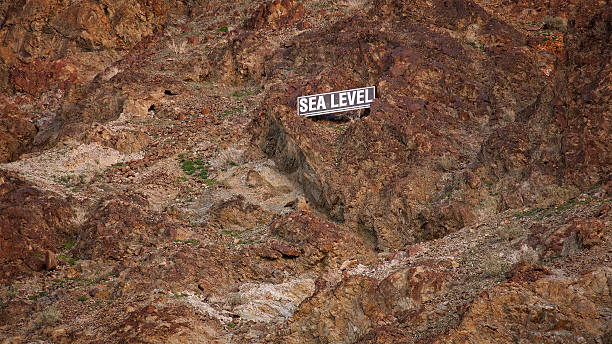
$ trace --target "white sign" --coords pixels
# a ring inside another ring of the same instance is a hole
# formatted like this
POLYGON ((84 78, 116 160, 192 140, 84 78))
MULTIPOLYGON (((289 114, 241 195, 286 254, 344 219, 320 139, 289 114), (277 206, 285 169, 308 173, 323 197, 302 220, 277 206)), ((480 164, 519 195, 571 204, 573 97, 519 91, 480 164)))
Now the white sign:
POLYGON ((331 92, 307 96, 298 97, 297 104, 298 115, 303 116, 311 116, 328 114, 366 108, 369 108, 375 97, 375 86, 367 87, 348 90, 331 92))

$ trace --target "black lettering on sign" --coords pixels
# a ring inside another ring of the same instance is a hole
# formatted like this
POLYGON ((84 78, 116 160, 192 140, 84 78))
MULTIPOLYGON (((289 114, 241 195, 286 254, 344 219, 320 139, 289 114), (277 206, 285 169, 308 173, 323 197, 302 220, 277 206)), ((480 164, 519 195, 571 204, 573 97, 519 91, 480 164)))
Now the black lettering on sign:
POLYGON ((348 90, 325 93, 307 96, 302 96, 298 98, 297 108, 299 116, 314 116, 366 108, 369 108, 375 97, 375 86, 348 90))

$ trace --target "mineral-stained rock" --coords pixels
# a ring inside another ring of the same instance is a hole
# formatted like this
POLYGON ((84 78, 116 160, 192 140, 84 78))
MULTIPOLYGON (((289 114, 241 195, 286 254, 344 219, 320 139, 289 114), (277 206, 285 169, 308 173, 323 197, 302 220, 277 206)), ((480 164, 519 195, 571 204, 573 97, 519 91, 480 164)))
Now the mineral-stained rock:
POLYGON ((20 153, 24 151, 31 143, 37 131, 33 123, 18 116, 4 116, 0 113, 1 118, 0 119, 0 163, 5 162, 13 161, 17 159, 20 153))
POLYGON ((339 283, 317 290, 313 296, 305 301, 289 321, 290 333, 286 339, 287 343, 317 343, 321 342, 346 343, 351 343, 362 337, 368 330, 380 320, 411 311, 417 311, 422 303, 429 300, 439 293, 445 290, 448 284, 448 264, 433 262, 426 262, 422 264, 402 268, 392 272, 380 280, 374 277, 358 274, 346 276, 339 283))
POLYGON ((29 183, 10 173, 0 172, 0 281, 9 281, 13 278, 21 275, 31 273, 32 270, 42 270, 45 265, 44 255, 49 250, 54 251, 64 243, 74 239, 75 234, 74 215, 73 210, 66 200, 59 196, 39 189, 29 183))
POLYGON ((437 343, 478 343, 491 342, 508 343, 522 340, 535 343, 555 343, 602 342, 612 326, 612 320, 607 312, 612 301, 612 270, 608 268, 600 268, 577 279, 557 276, 543 277, 533 282, 509 282, 484 293, 474 301, 459 327, 451 331, 449 335, 438 339, 437 343))
POLYGON ((240 286, 239 295, 242 303, 234 309, 243 319, 252 321, 265 322, 282 321, 291 316, 303 300, 312 295, 315 289, 315 282, 310 278, 302 278, 289 281, 278 285, 270 284, 260 284, 250 283, 240 286))
POLYGON ((610 75, 612 50, 610 26, 611 21, 609 4, 601 6, 595 1, 589 1, 572 9, 571 14, 577 18, 564 40, 566 56, 562 56, 555 71, 551 76, 552 82, 540 92, 537 100, 519 112, 516 121, 494 130, 482 147, 481 158, 489 173, 500 179, 504 194, 515 193, 503 205, 503 209, 534 205, 546 198, 551 198, 546 191, 552 187, 589 187, 605 181, 611 173, 612 154, 608 148, 612 143, 610 124, 612 120, 612 87, 605 75, 610 75))
POLYGON ((150 245, 160 240, 176 240, 172 236, 172 229, 177 227, 167 216, 153 212, 147 210, 148 202, 141 196, 135 195, 112 198, 101 203, 97 209, 83 226, 81 240, 76 247, 81 256, 94 258, 103 257, 118 259, 129 253, 130 247, 142 245, 150 245))
POLYGON ((88 1, 70 2, 51 0, 26 0, 17 2, 4 10, 0 27, 0 73, 10 74, 13 81, 9 86, 7 77, 3 83, 0 76, 0 90, 10 86, 17 91, 38 95, 66 79, 66 71, 61 68, 66 64, 60 59, 70 56, 83 63, 75 64, 81 73, 87 73, 89 69, 101 67, 86 63, 92 58, 86 54, 93 51, 99 52, 104 64, 109 64, 118 57, 104 52, 111 50, 123 50, 128 49, 145 37, 160 29, 169 12, 180 12, 184 10, 182 6, 177 6, 175 1, 156 0, 152 1, 127 0, 123 1, 88 1), (16 66, 15 72, 10 71, 16 66))
POLYGON ((534 224, 531 228, 531 232, 527 238, 527 244, 538 251, 541 257, 546 258, 552 256, 576 254, 580 249, 589 249, 599 244, 610 229, 610 227, 605 220, 596 218, 583 218, 574 218, 561 225, 551 225, 534 224))
POLYGON ((15 91, 22 92, 36 96, 52 88, 66 89, 77 80, 77 76, 74 69, 66 65, 64 61, 59 60, 52 62, 48 62, 44 60, 35 60, 23 66, 16 67, 9 76, 15 91))
POLYGON ((111 343, 122 343, 143 341, 152 342, 185 343, 191 343, 200 341, 225 343, 227 341, 218 341, 222 325, 215 321, 208 321, 202 322, 192 308, 185 305, 156 306, 152 304, 136 309, 123 309, 121 320, 117 321, 112 327, 97 333, 82 333, 83 342, 96 340, 92 335, 103 335, 98 339, 111 343))
POLYGON ((259 29, 269 27, 273 29, 277 29, 281 27, 291 25, 304 16, 305 9, 301 2, 293 0, 274 0, 260 5, 251 17, 245 24, 245 27, 249 29, 259 29))
POLYGON ((367 242, 352 232, 348 228, 326 221, 319 220, 310 213, 304 212, 300 213, 292 213, 278 218, 270 224, 271 234, 289 242, 286 244, 277 242, 273 242, 270 247, 287 257, 302 257, 309 264, 321 264, 326 267, 333 266, 339 267, 341 263, 347 259, 359 256, 366 256, 372 252, 373 246, 371 242, 367 242))

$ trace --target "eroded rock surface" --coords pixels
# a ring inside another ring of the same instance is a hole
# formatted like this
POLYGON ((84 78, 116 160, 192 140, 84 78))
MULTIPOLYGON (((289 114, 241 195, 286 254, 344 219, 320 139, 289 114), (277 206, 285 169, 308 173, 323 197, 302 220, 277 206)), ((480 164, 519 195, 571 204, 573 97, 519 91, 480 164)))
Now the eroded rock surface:
POLYGON ((466 342, 485 342, 489 341, 510 342, 520 340, 542 343, 549 342, 604 342, 609 339, 611 319, 606 313, 612 299, 611 288, 611 272, 609 267, 595 270, 576 280, 561 276, 547 276, 536 280, 519 283, 509 283, 495 288, 476 299, 465 316, 459 328, 451 332, 449 338, 439 342, 461 343, 466 342))
POLYGON ((0 256, 2 269, 1 270, 0 281, 7 284, 22 273, 28 274, 47 268, 51 269, 55 267, 49 264, 48 251, 54 251, 65 242, 69 241, 76 236, 75 212, 68 201, 59 195, 41 190, 11 173, 3 172, 0 176, 0 221, 1 235, 0 242, 2 247, 0 256))

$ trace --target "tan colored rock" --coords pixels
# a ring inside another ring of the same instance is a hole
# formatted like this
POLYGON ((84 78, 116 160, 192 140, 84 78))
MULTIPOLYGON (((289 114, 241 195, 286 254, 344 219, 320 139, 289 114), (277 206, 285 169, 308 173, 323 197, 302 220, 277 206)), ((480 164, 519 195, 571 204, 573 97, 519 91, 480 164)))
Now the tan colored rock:
POLYGON ((45 256, 45 268, 48 270, 52 270, 56 268, 58 264, 58 262, 57 257, 55 253, 49 250, 47 250, 45 256))
POLYGON ((579 219, 573 223, 574 229, 577 233, 579 239, 582 245, 587 248, 590 248, 597 245, 601 243, 602 239, 606 233, 610 231, 610 226, 606 226, 606 225, 602 220, 598 219, 579 219))
POLYGON ((290 334, 283 338, 283 342, 294 343, 317 343, 321 342, 350 343, 357 341, 379 322, 389 315, 407 313, 411 311, 417 311, 421 305, 446 289, 448 285, 448 268, 446 263, 440 264, 433 262, 426 263, 399 269, 379 281, 376 278, 359 274, 347 274, 339 283, 318 289, 313 296, 305 301, 289 321, 290 334))
POLYGON ((241 304, 233 309, 244 319, 252 321, 263 322, 275 322, 282 321, 291 316, 303 300, 310 296, 314 293, 315 287, 314 279, 306 278, 302 278, 275 285, 273 284, 258 284, 250 283, 242 285, 239 292, 241 304))
POLYGON ((148 115, 149 109, 154 102, 151 100, 135 100, 129 99, 124 103, 122 112, 125 114, 138 117, 143 117, 148 115))

